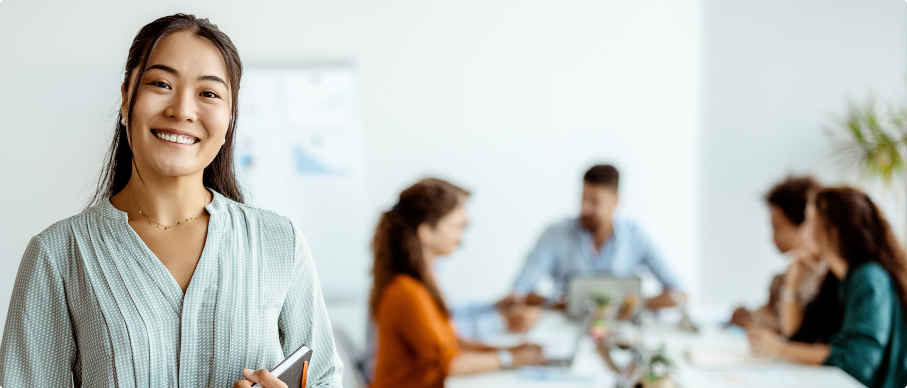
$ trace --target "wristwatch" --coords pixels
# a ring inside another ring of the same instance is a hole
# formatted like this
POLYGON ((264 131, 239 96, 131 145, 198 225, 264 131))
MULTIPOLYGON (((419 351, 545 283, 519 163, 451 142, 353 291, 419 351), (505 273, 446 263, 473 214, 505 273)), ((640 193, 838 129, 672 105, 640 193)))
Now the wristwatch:
POLYGON ((497 357, 502 366, 503 369, 511 369, 513 366, 513 355, 509 350, 503 349, 497 352, 497 357))

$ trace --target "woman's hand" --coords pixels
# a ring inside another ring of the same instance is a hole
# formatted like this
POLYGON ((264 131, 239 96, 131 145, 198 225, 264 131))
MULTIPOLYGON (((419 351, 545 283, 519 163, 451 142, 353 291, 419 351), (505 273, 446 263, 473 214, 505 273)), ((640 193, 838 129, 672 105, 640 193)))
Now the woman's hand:
POLYGON ((511 294, 495 304, 495 306, 507 322, 507 327, 509 332, 523 333, 529 331, 539 318, 542 311, 542 304, 545 299, 533 294, 526 296, 522 296, 511 294))
POLYGON ((791 254, 792 260, 785 277, 785 282, 797 284, 804 277, 816 272, 817 268, 820 264, 822 260, 817 254, 810 249, 806 248, 800 248, 792 251, 791 254))
POLYGON ((245 379, 236 381, 233 386, 235 388, 250 388, 255 383, 259 383, 264 388, 288 388, 286 384, 273 375, 266 369, 262 369, 255 371, 248 369, 243 369, 242 373, 245 379))
POLYGON ((542 348, 537 345, 531 344, 524 344, 507 350, 511 352, 513 359, 513 367, 517 368, 524 365, 543 365, 546 361, 542 351, 542 348))
POLYGON ((738 307, 733 313, 729 323, 740 327, 745 328, 754 322, 753 315, 750 311, 743 307, 738 307))
POLYGON ((779 356, 783 347, 785 346, 786 341, 775 332, 767 328, 756 325, 752 325, 747 331, 748 337, 751 345, 755 353, 772 356, 779 356))

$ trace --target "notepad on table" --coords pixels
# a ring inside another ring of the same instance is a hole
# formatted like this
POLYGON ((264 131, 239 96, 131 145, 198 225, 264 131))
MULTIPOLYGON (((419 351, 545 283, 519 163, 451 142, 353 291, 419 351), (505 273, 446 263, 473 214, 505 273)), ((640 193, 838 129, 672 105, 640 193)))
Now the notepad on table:
MULTIPOLYGON (((285 383, 290 388, 294 388, 299 387, 304 388, 306 385, 307 372, 313 351, 304 345, 302 345, 288 357, 269 371, 285 383)), ((251 387, 256 388, 262 388, 260 384, 256 383, 251 387)))

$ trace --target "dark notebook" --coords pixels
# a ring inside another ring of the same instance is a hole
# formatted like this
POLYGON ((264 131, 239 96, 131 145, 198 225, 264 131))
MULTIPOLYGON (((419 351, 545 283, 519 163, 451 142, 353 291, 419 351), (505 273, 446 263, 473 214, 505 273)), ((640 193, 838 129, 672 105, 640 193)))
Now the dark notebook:
MULTIPOLYGON (((312 356, 312 350, 302 345, 288 357, 269 371, 282 381, 287 384, 288 388, 305 388, 308 367, 312 356)), ((261 388, 260 384, 256 383, 251 387, 256 388, 261 388)))

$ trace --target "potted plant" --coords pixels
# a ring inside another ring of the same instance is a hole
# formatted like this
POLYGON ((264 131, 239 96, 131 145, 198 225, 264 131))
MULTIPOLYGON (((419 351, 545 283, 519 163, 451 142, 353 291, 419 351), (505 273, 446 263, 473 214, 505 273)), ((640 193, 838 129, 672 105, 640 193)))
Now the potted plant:
POLYGON ((594 322, 605 321, 609 319, 613 310, 612 302, 613 298, 609 293, 600 291, 596 292, 592 295, 592 299, 595 303, 595 309, 594 322))
POLYGON ((892 212, 892 223, 903 243, 907 229, 907 205, 905 172, 907 168, 907 107, 897 104, 882 108, 871 98, 862 105, 851 103, 845 117, 840 121, 837 131, 832 131, 835 153, 839 162, 846 171, 855 172, 867 183, 872 184, 881 189, 882 201, 880 205, 892 212))
POLYGON ((652 354, 646 363, 641 381, 642 388, 675 388, 676 385, 670 375, 674 367, 674 363, 666 354, 665 346, 663 343, 660 348, 652 354))

